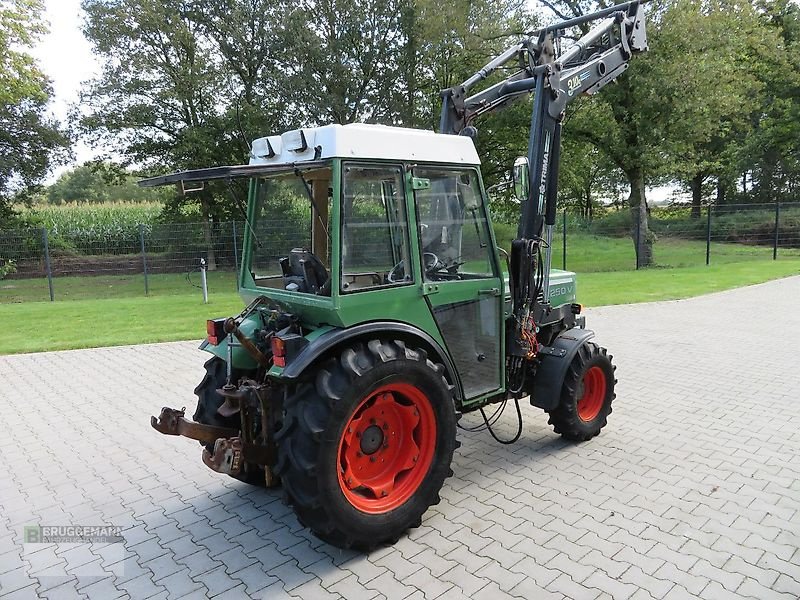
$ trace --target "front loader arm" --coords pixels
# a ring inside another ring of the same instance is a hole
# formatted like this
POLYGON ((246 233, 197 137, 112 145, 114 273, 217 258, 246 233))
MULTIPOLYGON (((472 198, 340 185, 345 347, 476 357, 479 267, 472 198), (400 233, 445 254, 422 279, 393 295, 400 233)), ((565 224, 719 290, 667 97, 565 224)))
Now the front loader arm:
POLYGON ((561 139, 561 125, 567 104, 582 94, 594 94, 625 71, 633 54, 648 50, 643 5, 647 0, 633 0, 597 12, 572 19, 529 33, 527 37, 509 48, 460 85, 444 90, 440 126, 441 133, 476 136, 478 132, 472 124, 478 117, 501 109, 533 92, 534 100, 528 139, 528 191, 522 205, 517 237, 511 249, 510 285, 512 292, 512 311, 515 330, 509 337, 509 354, 513 357, 511 373, 522 368, 522 360, 535 358, 542 341, 546 345, 562 331, 574 327, 574 312, 564 308, 553 309, 549 303, 550 245, 555 219, 561 139), (519 69, 508 78, 469 95, 470 90, 501 68, 517 63, 519 69), (567 29, 597 22, 576 41, 562 51, 559 41, 566 36, 567 29))

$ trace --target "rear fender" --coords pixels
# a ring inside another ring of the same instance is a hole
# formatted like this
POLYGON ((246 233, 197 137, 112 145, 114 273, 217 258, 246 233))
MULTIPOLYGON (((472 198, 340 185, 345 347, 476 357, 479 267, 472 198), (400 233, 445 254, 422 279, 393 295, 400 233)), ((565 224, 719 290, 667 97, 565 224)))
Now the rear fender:
POLYGON ((387 339, 399 339, 427 350, 431 360, 443 364, 447 378, 456 388, 456 395, 459 400, 463 397, 457 372, 449 356, 436 340, 422 330, 404 323, 382 321, 365 323, 348 328, 333 328, 315 338, 299 354, 288 361, 286 367, 281 370, 273 367, 268 374, 278 379, 285 381, 297 380, 321 357, 334 351, 347 343, 362 339, 382 338, 387 339))
POLYGON ((530 397, 530 404, 548 411, 555 409, 559 403, 562 386, 568 369, 579 348, 596 335, 590 330, 574 328, 563 333, 557 337, 551 347, 555 350, 555 354, 542 354, 534 382, 533 392, 530 397))

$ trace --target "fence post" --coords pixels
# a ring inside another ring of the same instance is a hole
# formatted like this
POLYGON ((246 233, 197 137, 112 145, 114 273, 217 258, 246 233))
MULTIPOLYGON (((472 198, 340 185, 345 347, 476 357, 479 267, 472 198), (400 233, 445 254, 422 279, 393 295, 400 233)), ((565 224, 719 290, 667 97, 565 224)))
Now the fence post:
POLYGON ((567 259, 567 212, 566 207, 563 212, 563 220, 562 243, 562 269, 566 271, 567 259))
POLYGON ((141 252, 143 268, 145 291, 146 296, 149 296, 148 271, 145 245, 144 228, 144 224, 139 223, 139 232, 141 252))
POLYGON ((773 252, 773 260, 777 260, 777 253, 779 238, 779 232, 780 210, 780 202, 776 202, 775 213, 774 239, 773 252))
POLYGON ((50 301, 54 302, 54 292, 52 276, 51 262, 49 250, 49 245, 47 228, 42 227, 42 242, 44 253, 46 272, 48 282, 50 301))
POLYGON ((234 251, 235 265, 236 284, 237 292, 239 289, 239 261, 238 252, 237 229, 235 219, 232 222, 233 246, 234 251))
POLYGON ((640 219, 641 221, 640 209, 637 209, 635 215, 636 213, 635 224, 635 250, 636 270, 639 270, 640 264, 639 258, 640 250, 640 219))
POLYGON ((707 208, 707 221, 706 244, 706 266, 710 265, 710 257, 711 235, 711 229, 712 207, 710 203, 707 208))

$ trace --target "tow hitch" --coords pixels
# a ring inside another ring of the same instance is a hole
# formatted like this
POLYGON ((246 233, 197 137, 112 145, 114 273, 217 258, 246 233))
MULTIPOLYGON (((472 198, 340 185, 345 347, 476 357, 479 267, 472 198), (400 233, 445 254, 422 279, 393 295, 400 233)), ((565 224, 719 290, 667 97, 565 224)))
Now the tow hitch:
POLYGON ((163 406, 159 418, 151 416, 151 426, 162 434, 169 435, 179 435, 205 443, 213 443, 220 438, 229 438, 239 436, 239 430, 202 424, 185 419, 185 406, 179 410, 163 406))
POLYGON ((279 482, 271 470, 277 457, 268 416, 269 386, 260 384, 250 379, 242 379, 238 389, 227 386, 216 391, 226 399, 217 412, 227 417, 239 413, 241 420, 241 429, 214 426, 191 421, 185 418, 185 406, 179 410, 163 406, 159 418, 151 417, 151 426, 162 434, 183 436, 207 444, 213 444, 213 452, 204 447, 202 460, 212 470, 239 478, 247 473, 248 465, 263 467, 266 487, 275 486, 279 482), (257 436, 253 433, 259 425, 261 429, 257 436))

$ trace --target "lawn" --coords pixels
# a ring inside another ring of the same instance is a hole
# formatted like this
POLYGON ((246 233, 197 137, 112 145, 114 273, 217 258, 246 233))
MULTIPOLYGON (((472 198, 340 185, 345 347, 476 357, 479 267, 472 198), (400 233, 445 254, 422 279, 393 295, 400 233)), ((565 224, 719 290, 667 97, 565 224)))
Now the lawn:
MULTIPOLYGON (((567 233, 567 269, 580 273, 623 271, 634 269, 636 262, 634 244, 630 238, 593 235, 585 233, 567 233)), ((660 236, 654 247, 655 267, 684 267, 705 265, 706 253, 706 242, 701 240, 690 240, 674 237, 660 236)), ((712 242, 710 249, 710 263, 714 265, 753 260, 762 260, 771 259, 773 250, 771 245, 751 245, 717 242, 712 242)), ((563 240, 560 230, 555 230, 554 234, 552 256, 552 265, 558 268, 562 268, 563 240)), ((496 227, 497 242, 502 248, 510 249, 510 240, 516 233, 516 229, 502 224, 496 227)), ((778 258, 800 258, 800 248, 778 248, 778 258)))
MULTIPOLYGON (((123 286, 111 284, 106 298, 50 302, 46 301, 0 304, 0 324, 4 333, 0 341, 0 354, 196 339, 204 337, 204 321, 208 318, 237 314, 243 306, 234 289, 233 278, 228 283, 226 292, 223 274, 212 274, 221 276, 212 286, 209 305, 204 305, 199 291, 185 283, 178 285, 178 276, 169 287, 170 279, 165 278, 162 295, 127 297, 116 295, 123 286)), ((685 298, 698 295, 800 274, 800 258, 777 260, 758 260, 679 268, 580 274, 578 279, 579 301, 590 306, 685 298)), ((77 285, 75 297, 83 293, 77 285)))
POLYGON ((56 350, 196 339, 205 337, 205 319, 236 314, 243 308, 242 301, 235 292, 214 295, 207 306, 199 295, 78 300, 66 302, 32 302, 12 304, 0 304, 0 320, 4 334, 0 340, 0 354, 56 350))
MULTIPOLYGON (((143 298, 145 294, 144 276, 140 274, 127 275, 67 276, 53 277, 54 297, 56 301, 68 300, 110 299, 127 298, 143 298)), ((202 300, 202 292, 200 288, 200 273, 195 271, 188 275, 184 273, 170 274, 149 274, 148 279, 149 296, 158 296, 193 295, 202 300)), ((8 279, 0 281, 0 303, 40 301, 49 299, 48 281, 44 277, 36 279, 8 279)), ((229 271, 207 272, 209 296, 213 297, 219 293, 229 294, 236 289, 236 274, 229 271)))
POLYGON ((682 299, 791 276, 800 275, 800 258, 790 259, 780 260, 757 260, 734 263, 664 269, 655 268, 635 271, 578 274, 578 300, 587 306, 596 306, 682 299))

